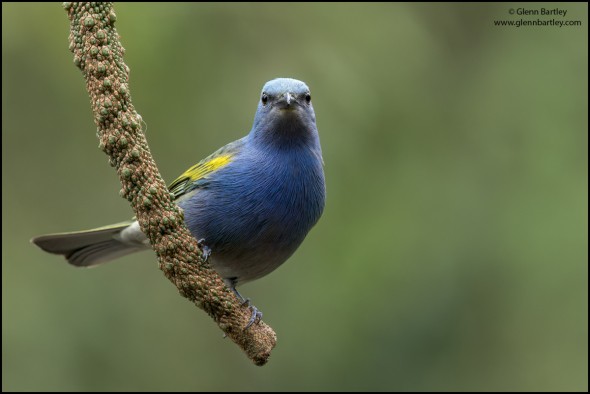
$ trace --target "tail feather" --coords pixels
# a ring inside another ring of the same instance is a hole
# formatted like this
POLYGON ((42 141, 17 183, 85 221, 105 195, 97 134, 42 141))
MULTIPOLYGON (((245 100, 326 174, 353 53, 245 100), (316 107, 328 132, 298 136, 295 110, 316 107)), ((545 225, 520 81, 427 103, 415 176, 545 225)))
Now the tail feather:
POLYGON ((116 240, 109 240, 77 249, 65 256, 70 264, 81 267, 87 267, 110 261, 123 256, 124 256, 144 249, 127 245, 116 240))
POLYGON ((31 241, 43 250, 50 253, 64 255, 68 262, 74 266, 85 267, 93 266, 144 249, 141 245, 123 242, 118 235, 133 222, 126 222, 96 229, 77 232, 45 235, 33 238, 31 241))

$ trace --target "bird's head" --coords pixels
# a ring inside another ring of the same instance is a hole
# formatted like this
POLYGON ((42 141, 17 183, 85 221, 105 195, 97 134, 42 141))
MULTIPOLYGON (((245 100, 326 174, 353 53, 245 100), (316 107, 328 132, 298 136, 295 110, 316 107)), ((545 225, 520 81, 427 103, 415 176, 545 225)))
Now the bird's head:
POLYGON ((315 115, 311 100, 311 94, 307 85, 301 81, 289 78, 277 78, 266 83, 263 88, 260 97, 252 131, 254 138, 279 142, 303 142, 317 137, 317 131, 315 121, 315 115))

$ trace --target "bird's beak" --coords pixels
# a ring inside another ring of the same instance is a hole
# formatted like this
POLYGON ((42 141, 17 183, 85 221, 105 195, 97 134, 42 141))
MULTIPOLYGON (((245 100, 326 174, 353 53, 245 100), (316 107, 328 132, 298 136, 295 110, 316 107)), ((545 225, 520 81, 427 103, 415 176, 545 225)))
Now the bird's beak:
POLYGON ((288 92, 289 93, 286 93, 279 99, 277 103, 280 109, 293 109, 296 102, 295 96, 288 92))

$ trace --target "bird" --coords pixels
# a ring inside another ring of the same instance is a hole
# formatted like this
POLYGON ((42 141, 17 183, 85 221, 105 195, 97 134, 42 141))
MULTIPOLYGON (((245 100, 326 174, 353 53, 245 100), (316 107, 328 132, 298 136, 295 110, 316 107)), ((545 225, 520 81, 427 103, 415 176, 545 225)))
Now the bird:
MULTIPOLYGON (((219 274, 226 284, 252 311, 252 316, 246 328, 262 317, 262 313, 237 291, 237 286, 260 278, 272 272, 292 256, 321 217, 325 206, 326 192, 323 158, 310 89, 304 82, 291 78, 277 78, 264 83, 250 133, 245 136, 224 146, 191 167, 170 184, 168 188, 178 205, 183 211, 186 224, 193 237, 197 239, 213 269, 219 274)), ((71 265, 78 267, 92 267, 138 251, 151 249, 149 241, 140 228, 138 221, 132 220, 84 231, 43 235, 34 238, 30 241, 47 252, 64 256, 71 265)))

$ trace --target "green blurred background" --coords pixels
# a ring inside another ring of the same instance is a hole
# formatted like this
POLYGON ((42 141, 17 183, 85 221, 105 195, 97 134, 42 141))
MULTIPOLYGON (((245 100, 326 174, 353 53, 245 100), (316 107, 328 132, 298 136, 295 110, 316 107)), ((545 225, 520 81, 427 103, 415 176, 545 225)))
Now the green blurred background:
POLYGON ((568 10, 565 20, 582 20, 582 27, 496 27, 493 20, 537 19, 507 13, 519 4, 483 5, 399 4, 116 4, 117 25, 131 70, 131 91, 135 106, 147 123, 147 139, 165 180, 171 181, 191 164, 249 131, 263 82, 282 75, 304 80, 311 87, 324 153, 328 198, 324 216, 289 262, 270 275, 241 289, 265 313, 265 319, 278 333, 278 344, 267 367, 254 367, 205 314, 181 297, 158 269, 154 255, 148 251, 93 270, 73 269, 57 256, 45 254, 29 243, 30 237, 49 232, 79 230, 126 219, 133 214, 127 202, 118 196, 119 182, 98 145, 84 82, 68 50, 68 20, 60 4, 2 4, 2 389, 9 390, 588 390, 588 53, 587 4, 543 4, 568 10))

